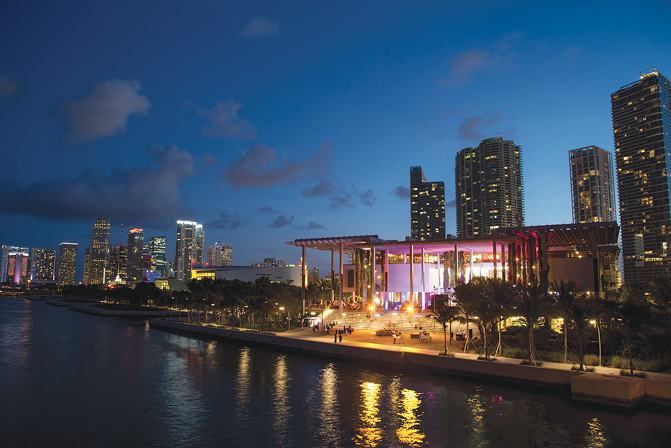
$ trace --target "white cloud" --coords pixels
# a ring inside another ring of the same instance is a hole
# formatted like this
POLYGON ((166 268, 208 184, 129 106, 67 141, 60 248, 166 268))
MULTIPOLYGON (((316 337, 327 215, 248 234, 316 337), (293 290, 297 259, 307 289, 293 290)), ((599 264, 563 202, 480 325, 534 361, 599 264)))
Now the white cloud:
POLYGON ((146 115, 151 104, 145 96, 137 94, 142 87, 138 81, 113 79, 91 85, 91 91, 88 96, 64 102, 57 110, 65 115, 68 131, 63 140, 70 144, 80 144, 93 142, 104 136, 116 136, 118 132, 126 129, 128 118, 131 114, 146 115))
POLYGON ((246 120, 238 117, 238 110, 242 107, 242 103, 235 103, 234 99, 230 98, 225 101, 218 100, 216 106, 211 110, 206 110, 202 108, 197 108, 197 114, 210 124, 201 127, 203 136, 216 138, 227 137, 245 140, 253 140, 257 139, 255 127, 246 120))
POLYGON ((243 30, 242 35, 248 37, 252 37, 269 35, 273 35, 279 33, 279 24, 271 22, 270 20, 262 17, 257 17, 250 22, 243 30))

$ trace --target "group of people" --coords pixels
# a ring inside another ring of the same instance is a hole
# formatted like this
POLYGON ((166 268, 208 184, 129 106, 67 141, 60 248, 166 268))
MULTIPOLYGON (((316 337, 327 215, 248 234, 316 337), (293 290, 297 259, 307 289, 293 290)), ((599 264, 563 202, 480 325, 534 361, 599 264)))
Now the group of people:
POLYGON ((341 343, 342 341, 343 334, 352 334, 353 332, 351 325, 349 327, 343 326, 342 330, 338 329, 335 331, 334 336, 334 343, 341 343))

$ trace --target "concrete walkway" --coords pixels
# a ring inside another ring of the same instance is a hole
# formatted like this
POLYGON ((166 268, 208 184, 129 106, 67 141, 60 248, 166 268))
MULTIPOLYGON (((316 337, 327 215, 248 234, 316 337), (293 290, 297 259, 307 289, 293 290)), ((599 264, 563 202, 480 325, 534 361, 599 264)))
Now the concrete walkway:
MULTIPOLYGON (((417 334, 417 330, 411 331, 403 331, 403 344, 395 344, 392 337, 376 336, 374 331, 366 330, 354 330, 352 335, 343 335, 343 341, 340 345, 348 345, 425 354, 436 355, 444 351, 444 336, 442 332, 430 333, 432 337, 431 342, 421 342, 410 337, 411 333, 417 334)), ((299 328, 287 332, 277 333, 277 336, 307 340, 333 343, 334 335, 322 335, 313 333, 312 330, 303 330, 299 328)), ((477 360, 480 355, 473 353, 467 353, 463 352, 464 342, 448 341, 450 353, 456 358, 463 359, 477 360)), ((579 364, 542 361, 541 365, 536 367, 556 370, 571 371, 574 366, 578 368, 579 364)), ((620 376, 621 369, 611 367, 595 366, 585 366, 594 372, 600 374, 620 376)), ((493 357, 490 352, 490 358, 495 359, 502 363, 509 364, 521 364, 523 360, 516 358, 510 358, 499 356, 493 357)), ((652 372, 645 372, 646 377, 662 380, 671 381, 671 374, 652 372)))

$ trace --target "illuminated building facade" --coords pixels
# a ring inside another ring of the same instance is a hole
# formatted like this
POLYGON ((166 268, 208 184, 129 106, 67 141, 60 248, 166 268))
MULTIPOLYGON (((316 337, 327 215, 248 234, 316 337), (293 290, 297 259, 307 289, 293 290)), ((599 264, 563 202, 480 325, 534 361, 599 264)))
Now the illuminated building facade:
POLYGON ((128 251, 128 247, 123 244, 116 246, 111 246, 110 250, 109 273, 108 277, 110 282, 117 284, 121 283, 125 284, 127 277, 128 251))
POLYGON ((671 276, 671 207, 670 202, 671 174, 671 131, 670 98, 671 86, 668 79, 653 68, 641 73, 639 80, 625 86, 611 95, 611 102, 618 184, 623 264, 625 281, 639 281, 658 276, 671 276))
POLYGON ((108 268, 109 258, 110 234, 110 218, 97 218, 94 223, 92 238, 92 242, 89 256, 88 275, 89 284, 104 284, 109 277, 106 272, 108 268))
POLYGON ((427 182, 424 172, 420 166, 415 166, 410 168, 411 238, 418 240, 441 239, 445 239, 445 203, 444 182, 427 182))
POLYGON ((152 258, 152 268, 161 273, 161 275, 165 275, 166 271, 166 258, 165 254, 166 250, 166 236, 156 236, 150 238, 149 243, 149 252, 152 258))
POLYGON ((221 241, 217 241, 214 246, 208 246, 208 259, 207 266, 232 266, 232 246, 227 244, 223 244, 221 241))
POLYGON ((513 141, 507 141, 500 137, 483 140, 476 148, 466 148, 458 152, 455 158, 455 188, 457 220, 457 234, 458 238, 485 237, 490 235, 493 230, 504 227, 524 226, 524 209, 522 155, 521 146, 515 145, 513 141))
POLYGON ((30 260, 29 249, 20 247, 4 245, 2 247, 2 268, 1 283, 20 284, 26 283, 29 279, 30 269, 30 260))
POLYGON ((617 220, 615 205, 615 177, 613 167, 613 161, 611 153, 597 146, 590 146, 569 151, 569 163, 571 183, 573 223, 602 222, 612 222, 617 220))
POLYGON ((58 271, 58 278, 57 280, 60 285, 72 285, 76 284, 75 278, 77 253, 77 243, 64 243, 66 242, 60 244, 59 252, 58 271))
POLYGON ((51 282, 55 281, 56 269, 55 271, 56 261, 56 249, 31 248, 30 253, 31 253, 30 260, 30 277, 31 281, 40 281, 51 282))
POLYGON ((144 236, 143 229, 136 228, 130 230, 128 236, 128 242, 127 267, 126 272, 128 281, 135 282, 142 280, 143 258, 144 236))
POLYGON ((177 221, 177 235, 175 259, 175 279, 187 281, 191 280, 191 270, 194 265, 203 265, 203 255, 204 233, 202 225, 195 222, 183 221, 177 221))

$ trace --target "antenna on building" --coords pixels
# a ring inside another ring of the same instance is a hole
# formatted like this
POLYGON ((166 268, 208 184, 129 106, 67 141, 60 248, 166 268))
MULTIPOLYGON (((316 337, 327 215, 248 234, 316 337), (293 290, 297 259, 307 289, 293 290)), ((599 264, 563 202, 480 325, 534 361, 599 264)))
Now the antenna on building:
POLYGON ((120 242, 120 245, 124 244, 123 243, 123 225, 121 222, 120 242))

